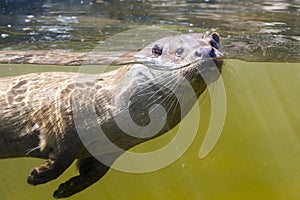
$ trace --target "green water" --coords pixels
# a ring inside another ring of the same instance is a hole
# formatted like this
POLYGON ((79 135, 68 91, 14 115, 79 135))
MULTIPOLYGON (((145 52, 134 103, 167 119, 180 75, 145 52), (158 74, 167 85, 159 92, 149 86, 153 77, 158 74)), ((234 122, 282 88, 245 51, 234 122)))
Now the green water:
MULTIPOLYGON (((299 63, 273 63, 245 62, 237 60, 226 60, 223 75, 227 98, 227 112, 225 124, 220 138, 210 154, 203 159, 198 159, 198 153, 208 126, 210 114, 210 102, 209 95, 203 95, 199 101, 201 113, 201 119, 199 123, 199 130, 195 139, 189 149, 178 160, 167 167, 154 172, 139 174, 126 173, 114 170, 110 170, 107 175, 93 186, 70 198, 79 200, 90 199, 122 199, 126 200, 139 199, 155 200, 160 199, 183 199, 220 200, 227 199, 236 200, 255 199, 260 200, 273 199, 284 199, 295 200, 300 199, 300 117, 299 113, 300 107, 300 72, 299 63)), ((59 185, 77 173, 74 165, 70 168, 56 180, 46 184, 33 187, 26 183, 26 179, 31 169, 43 163, 43 160, 28 158, 0 160, 0 200, 51 199, 52 193, 59 185)), ((0 76, 7 76, 38 71, 77 71, 77 68, 53 67, 44 68, 39 66, 21 65, 0 65, 0 76)), ((167 144, 176 133, 173 131, 161 137, 138 146, 133 149, 138 152, 146 152, 167 144)), ((188 115, 184 123, 195 123, 188 115)), ((189 129, 185 130, 189 135, 189 129)))

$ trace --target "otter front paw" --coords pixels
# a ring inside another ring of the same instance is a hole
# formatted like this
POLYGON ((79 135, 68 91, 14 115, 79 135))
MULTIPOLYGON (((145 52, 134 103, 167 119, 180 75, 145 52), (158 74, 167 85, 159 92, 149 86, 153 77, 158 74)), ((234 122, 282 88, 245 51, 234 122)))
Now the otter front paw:
POLYGON ((32 170, 29 177, 27 178, 27 182, 32 185, 36 185, 45 183, 54 179, 58 177, 58 175, 57 171, 53 170, 54 162, 55 161, 47 160, 45 164, 39 167, 32 169, 32 170))
POLYGON ((31 170, 30 177, 29 175, 27 179, 27 183, 28 183, 35 186, 35 185, 44 183, 42 182, 37 178, 39 173, 38 171, 39 170, 35 168, 31 170))
POLYGON ((28 183, 32 185, 36 185, 45 183, 55 179, 62 174, 62 172, 73 162, 66 162, 62 164, 63 163, 56 160, 55 161, 50 159, 48 160, 47 160, 45 164, 39 167, 32 169, 31 173, 27 180, 28 183))

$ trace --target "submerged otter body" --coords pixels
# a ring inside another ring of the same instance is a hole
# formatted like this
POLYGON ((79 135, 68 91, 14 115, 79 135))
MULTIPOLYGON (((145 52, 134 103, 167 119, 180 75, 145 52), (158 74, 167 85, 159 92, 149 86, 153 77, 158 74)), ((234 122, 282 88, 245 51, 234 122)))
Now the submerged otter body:
POLYGON ((218 34, 214 33, 212 35, 190 34, 168 37, 161 39, 146 47, 135 55, 132 62, 128 62, 117 70, 101 74, 56 73, 56 72, 33 74, 0 79, 0 158, 23 157, 27 156, 47 159, 46 163, 40 167, 34 168, 28 178, 28 183, 34 185, 45 183, 58 177, 69 167, 74 160, 78 158, 79 175, 60 185, 53 195, 57 198, 64 198, 81 191, 97 181, 108 171, 109 167, 122 153, 138 144, 159 136, 165 133, 178 124, 191 108, 200 94, 205 90, 207 85, 218 79, 222 68, 219 38, 218 34), (99 126, 111 143, 118 148, 106 148, 105 140, 98 139, 97 144, 105 146, 97 156, 109 157, 108 163, 104 163, 92 156, 90 150, 83 141, 83 138, 94 138, 96 126, 99 126), (155 110, 155 105, 159 105, 165 110, 165 115, 151 115, 155 110), (154 131, 156 121, 158 125, 162 120, 164 122, 159 129, 154 131), (96 119, 90 120, 93 113, 96 119), (154 126, 150 126, 153 120, 154 126), (130 127, 131 122, 135 125, 130 127))

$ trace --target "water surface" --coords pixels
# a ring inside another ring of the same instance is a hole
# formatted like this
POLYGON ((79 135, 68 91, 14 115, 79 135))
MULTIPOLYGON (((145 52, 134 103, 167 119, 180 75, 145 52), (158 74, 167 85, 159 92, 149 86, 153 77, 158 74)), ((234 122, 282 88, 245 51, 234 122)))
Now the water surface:
POLYGON ((300 4, 299 0, 241 1, 233 0, 222 1, 214 0, 186 1, 157 1, 153 0, 135 1, 127 1, 69 0, 62 1, 54 0, 22 0, 17 1, 9 0, 0 2, 0 49, 68 49, 76 51, 91 51, 100 41, 126 30, 143 26, 157 26, 183 32, 208 32, 218 31, 227 42, 223 42, 228 57, 254 61, 291 62, 299 62, 300 33, 299 22, 300 4))

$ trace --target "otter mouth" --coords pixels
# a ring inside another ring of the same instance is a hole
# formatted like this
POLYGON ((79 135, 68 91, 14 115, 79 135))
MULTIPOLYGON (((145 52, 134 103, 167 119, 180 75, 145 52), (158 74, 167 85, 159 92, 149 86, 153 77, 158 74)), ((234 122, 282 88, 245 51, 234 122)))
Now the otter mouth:
POLYGON ((180 68, 177 69, 179 69, 184 73, 191 73, 197 71, 201 74, 207 72, 216 72, 220 75, 222 71, 223 61, 221 58, 208 58, 203 60, 197 62, 197 61, 190 63, 180 68))
POLYGON ((177 64, 173 63, 165 63, 154 60, 156 59, 147 58, 149 59, 144 59, 141 61, 140 62, 138 58, 136 62, 132 62, 129 64, 141 64, 156 70, 165 71, 172 71, 187 68, 198 68, 204 65, 207 67, 214 67, 216 66, 219 70, 221 73, 222 64, 223 66, 223 61, 221 57, 213 56, 215 57, 200 58, 200 57, 195 59, 191 62, 177 64), (208 66, 204 63, 210 63, 211 66, 208 66))

